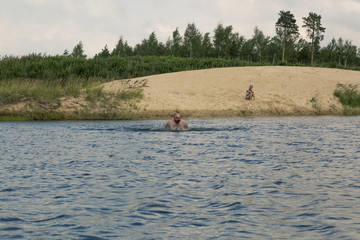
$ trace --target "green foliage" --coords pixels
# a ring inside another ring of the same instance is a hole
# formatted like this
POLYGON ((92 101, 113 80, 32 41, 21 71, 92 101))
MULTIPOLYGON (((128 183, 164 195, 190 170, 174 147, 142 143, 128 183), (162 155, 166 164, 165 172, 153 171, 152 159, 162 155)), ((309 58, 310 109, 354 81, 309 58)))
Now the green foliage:
POLYGON ((321 15, 317 15, 316 13, 310 12, 308 17, 303 17, 304 25, 302 26, 306 28, 307 37, 308 36, 311 40, 312 45, 311 52, 311 65, 313 65, 314 51, 315 45, 317 45, 324 39, 324 35, 323 34, 321 34, 325 32, 325 28, 321 26, 321 15))
POLYGON ((179 30, 180 29, 176 28, 172 35, 172 40, 169 41, 169 47, 170 49, 169 54, 175 56, 182 56, 182 46, 183 40, 179 32, 179 30))
POLYGON ((86 55, 84 54, 83 43, 80 41, 73 49, 73 51, 71 55, 73 57, 82 59, 86 58, 86 55))
POLYGON ((143 39, 141 44, 137 44, 134 49, 134 53, 135 55, 148 56, 159 56, 161 52, 160 49, 161 46, 158 41, 155 32, 152 32, 149 37, 148 39, 143 39))
POLYGON ((144 97, 143 90, 142 88, 137 88, 135 89, 128 89, 126 90, 122 89, 117 92, 115 96, 115 97, 117 100, 134 99, 142 99, 144 97))
POLYGON ((125 43, 123 39, 121 36, 116 46, 111 53, 111 56, 124 57, 131 56, 133 51, 133 50, 128 44, 125 40, 125 43))
POLYGON ((317 110, 318 114, 320 112, 321 108, 320 104, 318 100, 318 94, 317 94, 311 98, 310 102, 312 103, 312 107, 317 110))
POLYGON ((53 57, 49 56, 29 55, 29 56, 18 58, 8 58, 0 61, 0 79, 14 79, 18 78, 25 79, 37 79, 46 81, 59 83, 64 86, 74 81, 74 79, 80 79, 83 81, 91 81, 95 78, 105 81, 120 79, 140 77, 150 75, 181 71, 221 67, 231 67, 248 65, 245 61, 237 59, 205 58, 207 59, 193 58, 182 58, 169 56, 167 57, 145 56, 147 57, 136 56, 124 58, 125 57, 110 57, 105 59, 101 58, 87 59, 80 59, 71 57, 55 56, 53 57))
POLYGON ((62 86, 60 82, 42 80, 26 79, 14 79, 10 80, 0 80, 0 105, 23 103, 26 105, 18 110, 10 110, 6 108, 0 112, 0 121, 41 120, 60 120, 65 119, 65 114, 57 110, 61 105, 60 98, 72 96, 77 97, 82 96, 87 102, 84 106, 97 106, 109 108, 109 112, 105 115, 90 111, 85 109, 79 112, 75 112, 70 116, 66 116, 66 119, 122 119, 129 118, 126 108, 125 111, 116 111, 116 106, 122 105, 127 106, 127 102, 134 110, 137 106, 132 101, 128 102, 128 100, 143 99, 143 87, 146 86, 146 80, 135 82, 137 87, 130 89, 122 88, 116 93, 105 92, 101 87, 95 87, 102 83, 95 79, 88 81, 75 80, 68 81, 66 85, 62 86))
POLYGON ((107 45, 105 45, 101 52, 95 56, 95 58, 98 57, 103 58, 107 58, 111 56, 110 52, 107 45))
MULTIPOLYGON (((76 84, 85 85, 87 82, 100 81, 104 82, 116 79, 125 79, 145 76, 166 73, 201 69, 225 67, 254 66, 255 65, 268 65, 270 60, 265 59, 260 62, 259 54, 256 63, 248 59, 198 58, 183 58, 170 56, 164 57, 148 56, 116 57, 85 59, 80 59, 71 57, 57 56, 52 56, 31 55, 20 58, 13 57, 0 60, 0 83, 2 80, 21 79, 35 79, 56 84, 63 87, 76 84)), ((280 58, 274 58, 273 64, 299 65, 295 61, 279 62, 280 58)), ((335 61, 327 64, 323 62, 322 67, 342 67, 335 61)))
POLYGON ((15 103, 20 102, 25 99, 56 99, 60 97, 60 96, 64 94, 64 90, 60 88, 60 86, 55 84, 51 82, 43 82, 38 80, 24 79, 16 79, 12 80, 4 80, 0 82, 0 102, 7 104, 15 103))
MULTIPOLYGON (((17 58, 5 56, 0 61, 0 79, 26 76, 26 78, 51 79, 56 80, 61 79, 66 85, 66 79, 79 77, 87 79, 97 77, 109 80, 110 79, 127 78, 167 72, 198 69, 207 61, 224 62, 218 59, 232 59, 230 66, 237 66, 239 61, 244 65, 269 64, 276 65, 280 62, 287 65, 310 64, 315 66, 354 69, 360 69, 360 49, 353 45, 350 40, 334 39, 325 47, 321 48, 320 44, 325 30, 321 25, 321 16, 310 12, 308 17, 303 17, 305 30, 311 41, 309 42, 299 37, 299 32, 294 15, 288 11, 279 11, 279 18, 276 23, 276 35, 272 37, 266 36, 258 27, 254 27, 254 34, 251 38, 247 39, 239 33, 233 31, 233 25, 225 26, 218 24, 211 35, 207 31, 204 35, 193 23, 189 24, 182 36, 178 28, 174 31, 165 43, 159 42, 154 31, 147 38, 133 48, 121 37, 112 51, 109 50, 107 45, 92 59, 86 59, 83 43, 80 41, 73 49, 71 55, 67 49, 61 56, 51 57, 39 54, 33 54, 19 58, 22 60, 15 62, 21 66, 13 65, 11 61, 17 58), (170 67, 165 64, 165 70, 155 71, 160 62, 183 62, 170 67), (153 56, 157 58, 154 63, 148 61, 149 59, 154 60, 153 56), (184 60, 180 58, 194 58, 190 60, 184 60)), ((222 67, 227 64, 212 66, 205 64, 204 68, 215 67, 222 67)))
POLYGON ((341 104, 345 107, 358 108, 360 107, 360 93, 358 89, 358 85, 350 85, 352 84, 346 85, 338 83, 337 86, 336 90, 334 92, 334 96, 336 96, 339 100, 341 104))
POLYGON ((229 58, 231 54, 230 53, 230 47, 232 43, 238 35, 234 35, 233 31, 232 33, 233 28, 231 25, 226 27, 225 28, 222 24, 218 24, 218 25, 214 31, 214 38, 213 43, 216 56, 220 57, 229 58))
POLYGON ((193 57, 197 57, 197 58, 201 57, 202 53, 201 49, 202 41, 202 36, 200 32, 196 27, 194 23, 190 24, 189 23, 184 34, 184 47, 189 54, 189 56, 186 56, 191 58, 193 57))
POLYGON ((67 57, 71 55, 70 54, 68 50, 66 49, 65 48, 63 55, 63 56, 67 57))
POLYGON ((39 79, 43 79, 49 81, 60 81, 64 84, 66 84, 68 80, 72 80, 78 78, 85 79, 96 78, 111 79, 123 77, 120 75, 125 72, 127 68, 128 61, 124 58, 112 57, 105 59, 100 58, 88 59, 81 59, 72 57, 56 56, 29 55, 21 58, 13 57, 4 59, 0 61, 0 79, 12 79, 16 78, 39 79))
POLYGON ((49 111, 47 110, 33 109, 35 110, 28 111, 8 112, 0 112, 0 121, 34 121, 39 120, 43 121, 58 120, 62 120, 66 119, 64 113, 60 112, 49 111))
POLYGON ((27 121, 28 119, 26 117, 22 116, 15 116, 3 115, 5 114, 0 112, 0 121, 27 121))
POLYGON ((285 39, 293 36, 297 36, 299 34, 298 27, 296 23, 296 20, 293 14, 289 11, 280 11, 279 14, 279 18, 276 23, 276 27, 277 31, 282 32, 285 39))
POLYGON ((277 34, 282 38, 283 48, 282 60, 284 63, 285 59, 285 47, 290 43, 294 42, 295 40, 299 35, 298 27, 296 23, 296 20, 293 14, 289 11, 280 11, 279 14, 279 18, 275 25, 277 34))
POLYGON ((253 39, 252 37, 253 50, 253 54, 256 59, 257 62, 262 62, 263 60, 263 56, 266 56, 267 54, 266 52, 269 44, 270 42, 270 37, 266 37, 261 30, 258 29, 260 28, 255 27, 254 32, 253 39))
POLYGON ((105 97, 106 94, 101 87, 88 87, 86 90, 86 95, 87 93, 86 100, 93 103, 100 99, 106 98, 105 97))

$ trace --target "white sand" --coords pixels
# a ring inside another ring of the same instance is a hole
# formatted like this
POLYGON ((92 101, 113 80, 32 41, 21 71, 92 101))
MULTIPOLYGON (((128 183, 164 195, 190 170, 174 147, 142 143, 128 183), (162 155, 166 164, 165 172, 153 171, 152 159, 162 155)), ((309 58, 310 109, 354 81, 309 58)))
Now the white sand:
MULTIPOLYGON (((244 67, 211 69, 181 72, 157 75, 133 79, 131 81, 146 79, 148 87, 144 88, 144 99, 138 103, 139 109, 136 113, 141 118, 167 118, 176 111, 180 112, 185 118, 204 117, 264 116, 280 116, 327 114, 342 114, 343 110, 341 105, 333 94, 337 84, 360 84, 360 72, 356 71, 333 69, 302 67, 267 66, 265 67, 244 67), (245 100, 245 93, 250 84, 254 85, 256 100, 252 101, 245 100)), ((108 91, 117 91, 122 85, 119 80, 104 84, 104 89, 108 91)))

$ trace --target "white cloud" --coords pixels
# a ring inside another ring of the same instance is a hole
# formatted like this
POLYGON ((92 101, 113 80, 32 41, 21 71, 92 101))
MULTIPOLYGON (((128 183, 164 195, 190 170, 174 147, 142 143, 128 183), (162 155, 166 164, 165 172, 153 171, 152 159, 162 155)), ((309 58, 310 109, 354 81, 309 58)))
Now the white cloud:
POLYGON ((315 1, 307 0, 300 1, 280 0, 269 1, 265 0, 184 0, 180 1, 168 0, 54 0, 2 0, 2 6, 0 10, 0 33, 2 37, 0 44, 0 55, 25 55, 33 52, 53 54, 62 54, 65 49, 71 50, 79 41, 83 41, 86 54, 90 57, 101 51, 106 43, 110 49, 114 47, 120 36, 132 46, 149 37, 150 33, 155 31, 159 41, 165 42, 177 27, 183 36, 188 23, 195 23, 196 27, 203 33, 210 32, 212 36, 214 30, 218 23, 222 22, 225 26, 232 25, 234 31, 248 38, 252 37, 253 31, 256 26, 266 35, 275 36, 275 25, 280 10, 290 10, 296 17, 301 33, 304 33, 302 17, 306 17, 310 11, 322 15, 322 25, 326 27, 325 38, 322 44, 326 44, 334 37, 352 40, 354 44, 360 47, 360 23, 358 19, 360 12, 360 0, 346 0, 342 1, 330 0, 319 0, 315 1))
POLYGON ((101 20, 104 19, 108 19, 112 20, 115 19, 120 12, 118 12, 118 6, 115 1, 109 0, 87 0, 83 2, 84 4, 84 8, 88 16, 101 20))
POLYGON ((346 11, 360 13, 360 2, 355 0, 344 0, 339 2, 341 5, 345 10, 346 11))
POLYGON ((40 6, 45 4, 49 1, 45 0, 25 0, 24 2, 29 5, 36 6, 40 6))

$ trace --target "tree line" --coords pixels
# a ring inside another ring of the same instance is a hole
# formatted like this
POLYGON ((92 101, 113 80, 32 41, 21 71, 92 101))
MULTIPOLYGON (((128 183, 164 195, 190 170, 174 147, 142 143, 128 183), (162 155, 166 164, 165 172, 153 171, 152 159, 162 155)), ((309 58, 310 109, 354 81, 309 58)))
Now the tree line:
POLYGON ((103 79, 128 78, 169 72, 200 69, 204 68, 261 65, 287 65, 314 66, 338 68, 360 69, 360 50, 349 40, 337 39, 333 38, 327 46, 321 47, 320 43, 324 38, 326 28, 321 25, 321 16, 311 12, 307 17, 303 17, 303 27, 307 34, 307 39, 300 38, 299 29, 293 14, 289 11, 280 11, 278 20, 275 24, 276 35, 272 37, 266 36, 259 28, 255 26, 252 37, 248 39, 236 32, 231 25, 225 26, 220 23, 215 28, 212 37, 209 32, 203 34, 194 23, 189 23, 183 35, 182 35, 177 27, 165 43, 158 41, 156 33, 152 32, 147 39, 132 47, 121 36, 114 49, 110 50, 107 45, 92 58, 87 58, 81 41, 74 47, 71 53, 66 49, 62 55, 52 56, 33 54, 19 58, 15 57, 3 57, 0 61, 0 79, 23 78, 54 79, 67 79, 80 78, 89 79, 93 77, 99 77, 103 79))
MULTIPOLYGON (((107 58, 113 56, 123 57, 136 56, 170 56, 186 58, 214 58, 237 59, 244 61, 275 65, 278 64, 298 64, 337 67, 358 67, 360 64, 360 48, 352 44, 352 40, 337 39, 333 38, 327 46, 321 48, 320 43, 324 38, 326 28, 322 26, 321 20, 322 16, 312 12, 311 11, 307 17, 303 17, 303 23, 302 27, 306 30, 307 35, 307 39, 300 37, 299 31, 299 27, 293 14, 289 11, 280 11, 278 20, 275 24, 276 35, 272 37, 266 35, 257 27, 255 27, 252 37, 248 39, 236 32, 231 25, 225 26, 220 23, 215 28, 212 37, 209 32, 203 33, 196 27, 195 23, 189 23, 183 35, 182 36, 178 28, 175 29, 165 43, 159 41, 154 31, 148 37, 134 47, 129 46, 128 42, 121 37, 111 52, 106 44, 101 51, 95 55, 95 58, 107 58)), ((71 54, 65 49, 64 55, 85 58, 82 42, 79 42, 74 48, 71 54)))

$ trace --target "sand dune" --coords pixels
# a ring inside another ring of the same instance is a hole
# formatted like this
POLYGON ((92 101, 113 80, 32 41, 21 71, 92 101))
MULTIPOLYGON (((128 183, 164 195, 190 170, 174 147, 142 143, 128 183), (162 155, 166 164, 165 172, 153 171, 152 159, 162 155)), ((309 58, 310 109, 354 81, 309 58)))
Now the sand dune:
MULTIPOLYGON (((136 112, 140 118, 166 118, 177 111, 187 118, 205 117, 265 116, 283 116, 329 114, 343 114, 342 104, 332 95, 338 83, 347 84, 360 84, 360 72, 347 70, 301 67, 266 66, 267 67, 244 67, 211 69, 181 72, 157 75, 133 79, 132 82, 143 79, 147 79, 147 85, 144 89, 145 98, 138 104, 139 108, 136 112), (252 101, 245 100, 245 92, 250 84, 254 85, 256 100, 252 101)), ((119 81, 114 81, 104 85, 104 89, 108 91, 116 91, 122 86, 119 81)))

